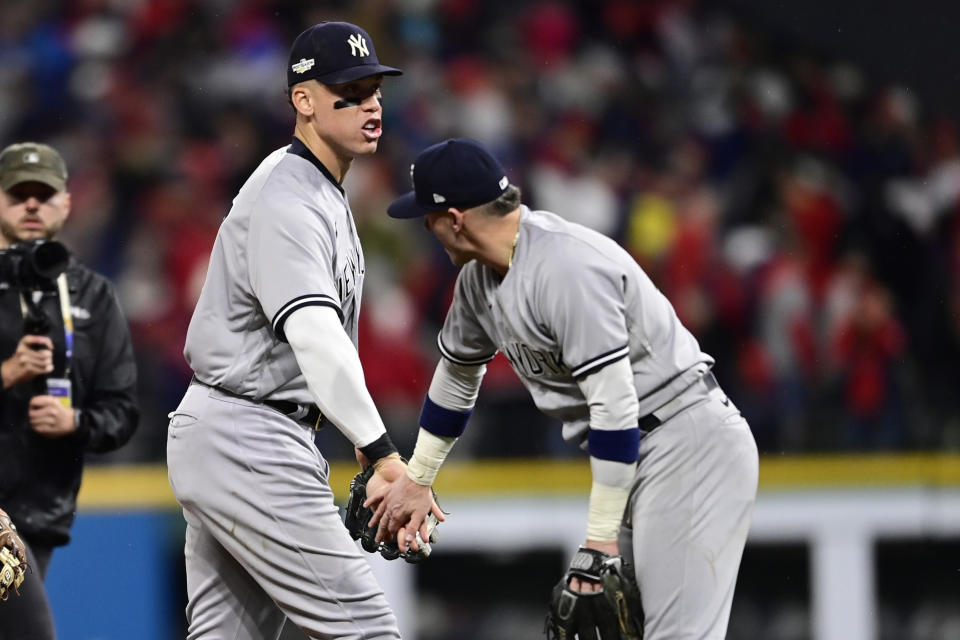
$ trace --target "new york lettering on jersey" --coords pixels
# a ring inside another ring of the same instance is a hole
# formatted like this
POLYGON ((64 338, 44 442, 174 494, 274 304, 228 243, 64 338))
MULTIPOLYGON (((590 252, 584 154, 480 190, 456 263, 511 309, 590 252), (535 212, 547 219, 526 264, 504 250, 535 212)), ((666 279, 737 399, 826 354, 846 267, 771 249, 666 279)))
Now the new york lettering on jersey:
POLYGON ((355 332, 357 327, 363 281, 365 273, 365 263, 363 254, 357 235, 351 224, 348 234, 337 233, 336 280, 336 288, 339 296, 341 309, 345 328, 355 341, 355 332))
POLYGON ((532 377, 570 377, 570 369, 563 363, 561 355, 557 352, 534 348, 520 342, 513 342, 501 345, 500 350, 517 372, 523 376, 532 377))

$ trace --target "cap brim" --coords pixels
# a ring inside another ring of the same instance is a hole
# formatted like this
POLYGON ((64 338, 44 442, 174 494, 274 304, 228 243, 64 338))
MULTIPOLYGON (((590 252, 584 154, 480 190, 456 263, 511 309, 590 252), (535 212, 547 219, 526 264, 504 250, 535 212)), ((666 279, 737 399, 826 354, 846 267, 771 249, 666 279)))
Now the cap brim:
POLYGON ((66 182, 58 177, 43 173, 32 171, 12 171, 5 175, 0 182, 0 189, 7 191, 20 183, 34 182, 46 185, 58 192, 66 190, 66 182))
POLYGON ((417 203, 414 191, 410 191, 399 198, 389 205, 387 209, 388 216, 399 219, 404 219, 420 217, 425 215, 436 208, 429 208, 417 203))
POLYGON ((330 85, 349 82, 376 75, 381 75, 395 76, 402 75, 402 70, 384 65, 377 64, 375 65, 360 65, 346 69, 339 70, 335 72, 313 78, 322 83, 330 85))

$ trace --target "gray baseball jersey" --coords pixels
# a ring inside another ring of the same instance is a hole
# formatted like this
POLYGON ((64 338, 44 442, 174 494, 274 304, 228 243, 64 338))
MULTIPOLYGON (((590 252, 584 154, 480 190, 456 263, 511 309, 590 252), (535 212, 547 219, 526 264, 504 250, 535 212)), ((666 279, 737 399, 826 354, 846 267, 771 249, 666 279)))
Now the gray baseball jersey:
POLYGON ((453 301, 438 340, 441 352, 447 359, 460 364, 480 364, 491 360, 498 350, 505 355, 531 394, 538 408, 563 422, 565 439, 580 439, 589 427, 589 407, 576 379, 625 356, 630 358, 642 416, 650 413, 678 395, 714 363, 712 358, 700 350, 698 343, 677 318, 672 306, 628 253, 610 238, 548 212, 531 210, 523 206, 513 263, 504 278, 475 260, 461 268, 453 301))
POLYGON ((298 139, 290 147, 277 150, 266 158, 242 187, 220 229, 210 259, 207 276, 188 330, 184 352, 188 362, 200 380, 255 399, 291 400, 305 405, 314 402, 283 332, 283 324, 292 312, 307 305, 323 305, 335 308, 355 345, 365 265, 350 207, 340 185, 298 139))
POLYGON ((589 427, 590 411, 576 380, 626 356, 630 360, 641 416, 653 413, 663 423, 640 439, 636 476, 620 534, 619 548, 635 569, 645 613, 644 637, 648 640, 684 638, 722 639, 725 635, 741 556, 747 536, 757 487, 758 463, 756 446, 746 421, 707 372, 714 362, 678 320, 672 306, 627 252, 607 237, 550 213, 522 208, 514 261, 504 277, 474 260, 462 268, 439 342, 443 356, 459 364, 482 364, 500 351, 507 357, 541 410, 563 421, 565 439, 580 439, 589 427))
POLYGON ((207 277, 187 334, 185 355, 202 384, 191 384, 168 425, 167 462, 171 487, 187 522, 185 548, 189 638, 231 637, 240 640, 277 637, 288 618, 310 638, 399 639, 398 624, 369 566, 343 525, 329 485, 329 466, 313 442, 313 429, 258 401, 263 399, 314 402, 284 332, 284 323, 293 311, 312 304, 335 308, 355 345, 364 263, 350 209, 340 185, 298 139, 267 157, 242 187, 220 229, 212 254, 207 277))

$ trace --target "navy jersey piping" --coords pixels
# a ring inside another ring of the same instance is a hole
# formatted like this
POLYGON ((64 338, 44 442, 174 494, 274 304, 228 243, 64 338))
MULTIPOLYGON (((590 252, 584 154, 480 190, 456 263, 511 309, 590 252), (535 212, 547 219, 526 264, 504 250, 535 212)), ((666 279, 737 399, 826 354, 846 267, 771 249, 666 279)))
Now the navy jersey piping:
POLYGON ((287 151, 288 153, 302 157, 310 162, 337 188, 341 195, 345 195, 342 185, 336 180, 332 174, 299 138, 294 137, 292 142, 287 151))
POLYGON ((451 353, 450 351, 443 343, 441 335, 438 335, 437 341, 439 349, 443 357, 452 362, 459 365, 470 366, 477 366, 491 362, 496 355, 496 352, 488 356, 483 356, 479 358, 468 359, 460 358, 451 353))
POLYGON ((614 362, 615 362, 629 354, 629 345, 625 345, 599 355, 571 369, 571 376, 575 378, 580 378, 595 372, 614 362))
POLYGON ((308 295, 299 296, 291 300, 280 309, 275 316, 272 325, 277 338, 283 342, 288 342, 283 329, 286 320, 294 311, 307 306, 325 306, 333 308, 337 313, 342 324, 343 320, 343 313, 340 307, 332 297, 322 294, 306 294, 308 295))

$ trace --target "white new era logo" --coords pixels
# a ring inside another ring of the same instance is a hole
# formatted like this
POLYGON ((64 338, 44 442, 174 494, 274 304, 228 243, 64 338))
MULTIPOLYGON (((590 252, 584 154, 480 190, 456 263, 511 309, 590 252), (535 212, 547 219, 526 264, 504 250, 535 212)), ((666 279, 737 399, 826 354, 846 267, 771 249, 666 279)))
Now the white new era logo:
POLYGON ((505 175, 504 177, 502 177, 498 184, 501 190, 506 188, 509 183, 508 179, 505 175))
POLYGON ((315 59, 312 58, 310 59, 301 58, 299 62, 292 65, 291 69, 296 73, 301 74, 307 71, 313 67, 315 63, 315 59))
POLYGON ((38 153, 34 152, 28 152, 24 154, 22 159, 23 163, 27 164, 40 163, 40 157, 38 153))
POLYGON ((351 48, 351 54, 354 56, 369 56, 369 51, 364 38, 359 34, 354 34, 349 37, 347 41, 351 48))
POLYGON ((439 194, 434 193, 432 196, 435 203, 441 203, 446 201, 445 197, 439 194))

